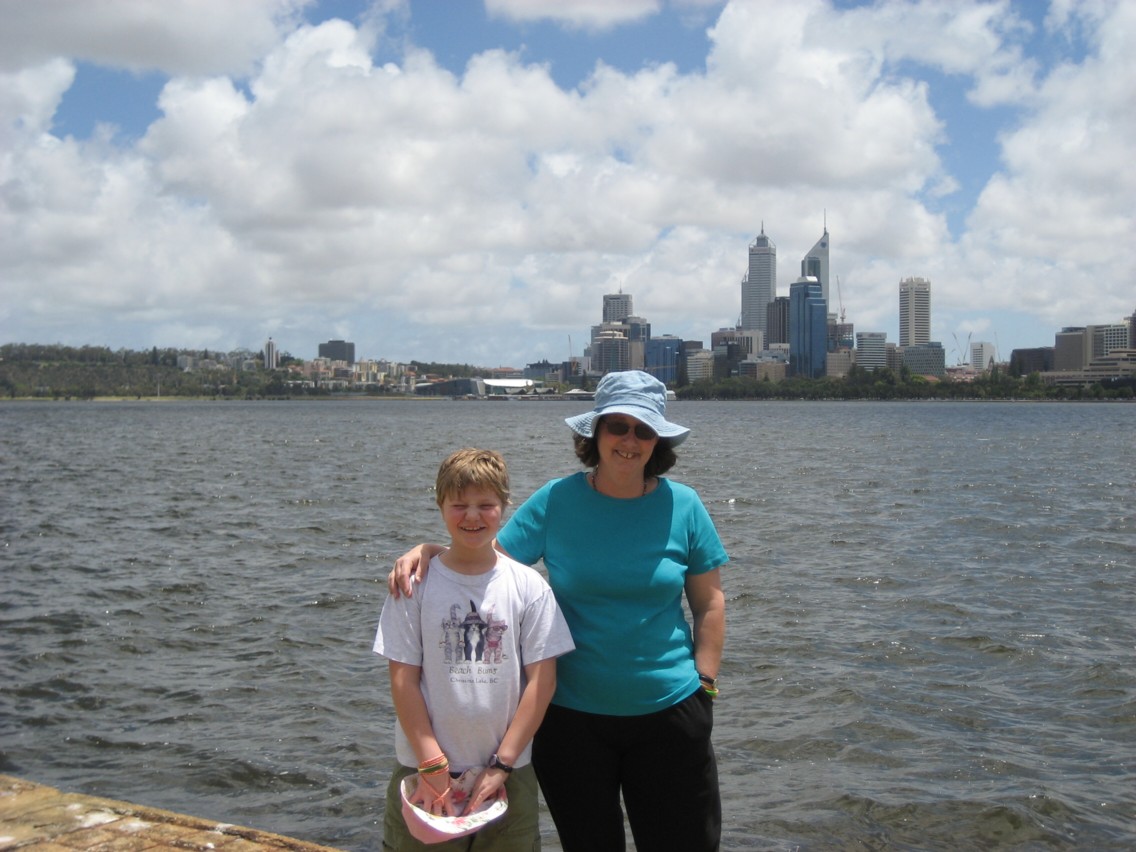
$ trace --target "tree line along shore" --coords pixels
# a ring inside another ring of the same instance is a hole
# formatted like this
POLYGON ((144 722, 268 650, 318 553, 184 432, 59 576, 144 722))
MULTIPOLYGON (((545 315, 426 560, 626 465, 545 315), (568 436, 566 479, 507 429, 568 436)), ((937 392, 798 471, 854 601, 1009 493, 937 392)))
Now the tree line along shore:
MULTIPOLYGON (((7 344, 0 346, 0 398, 71 400, 118 399, 308 399, 353 397, 404 398, 408 395, 382 384, 365 384, 349 390, 296 386, 287 367, 287 360, 276 370, 217 367, 206 370, 182 370, 178 365, 178 350, 113 351, 105 347, 78 347, 7 344)), ((793 378, 777 381, 732 377, 703 380, 673 388, 679 400, 887 400, 910 399, 1037 400, 1133 400, 1136 396, 1136 378, 1122 378, 1084 387, 1047 385, 1037 373, 1017 377, 997 368, 967 381, 937 380, 888 367, 869 372, 854 366, 846 377, 813 379, 793 378)), ((486 374, 487 369, 461 364, 444 364, 410 361, 419 373, 468 378, 486 374)), ((599 376, 585 378, 593 387, 599 376)))

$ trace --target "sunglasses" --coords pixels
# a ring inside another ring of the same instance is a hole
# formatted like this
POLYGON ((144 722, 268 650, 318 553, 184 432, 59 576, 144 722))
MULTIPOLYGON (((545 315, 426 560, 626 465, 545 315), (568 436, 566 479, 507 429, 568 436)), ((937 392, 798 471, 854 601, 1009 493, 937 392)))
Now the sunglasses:
MULTIPOLYGON (((627 434, 632 425, 624 421, 609 421, 603 420, 602 423, 605 429, 613 436, 620 437, 627 434)), ((657 433, 649 427, 641 423, 634 424, 634 432, 637 439, 644 441, 651 441, 658 437, 657 433)))

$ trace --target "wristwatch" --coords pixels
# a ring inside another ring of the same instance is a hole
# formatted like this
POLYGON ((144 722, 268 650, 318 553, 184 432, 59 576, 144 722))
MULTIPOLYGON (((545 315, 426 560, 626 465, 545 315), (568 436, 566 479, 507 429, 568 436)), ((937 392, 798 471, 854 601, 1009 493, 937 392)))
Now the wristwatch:
POLYGON ((514 767, 502 762, 497 754, 493 754, 487 768, 492 769, 500 769, 507 773, 511 773, 514 769, 514 767))

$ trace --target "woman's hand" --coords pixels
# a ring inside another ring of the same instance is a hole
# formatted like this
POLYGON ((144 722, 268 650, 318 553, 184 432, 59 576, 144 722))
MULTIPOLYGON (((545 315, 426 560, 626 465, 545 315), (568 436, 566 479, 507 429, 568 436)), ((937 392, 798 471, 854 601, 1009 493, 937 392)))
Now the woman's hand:
POLYGON ((388 592, 397 599, 401 593, 408 597, 412 597, 412 585, 422 581, 426 576, 430 560, 445 549, 439 545, 421 543, 396 559, 394 568, 388 575, 388 592))

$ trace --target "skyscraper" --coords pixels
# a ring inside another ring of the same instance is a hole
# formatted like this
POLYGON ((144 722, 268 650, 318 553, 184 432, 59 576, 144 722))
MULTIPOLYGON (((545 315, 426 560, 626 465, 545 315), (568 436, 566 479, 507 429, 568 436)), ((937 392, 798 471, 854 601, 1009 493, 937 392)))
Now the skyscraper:
POLYGON ((899 345, 903 347, 930 343, 930 306, 931 298, 929 281, 920 277, 911 277, 901 280, 899 286, 899 345))
POLYGON ((621 290, 618 294, 604 294, 603 299, 603 310, 602 323, 618 323, 632 315, 632 296, 628 294, 623 294, 621 290))
POLYGON ((801 261, 801 277, 814 277, 821 284, 821 293, 826 305, 831 305, 829 290, 829 233, 825 224, 822 235, 801 261))
POLYGON ((768 307, 773 300, 776 290, 776 246, 769 237, 764 234, 763 222, 761 232, 749 246, 749 258, 748 271, 741 281, 741 307, 740 328, 765 332, 768 307))
POLYGON ((264 345, 263 356, 265 369, 272 370, 277 369, 279 365, 279 353, 276 345, 271 336, 264 345))
POLYGON ((765 345, 768 349, 771 344, 785 344, 789 342, 789 296, 776 296, 773 301, 768 307, 765 340, 765 345))
POLYGON ((815 278, 802 276, 790 286, 790 298, 789 333, 790 357, 789 370, 792 376, 807 378, 823 378, 826 373, 827 335, 827 305, 823 298, 820 284, 815 278))

